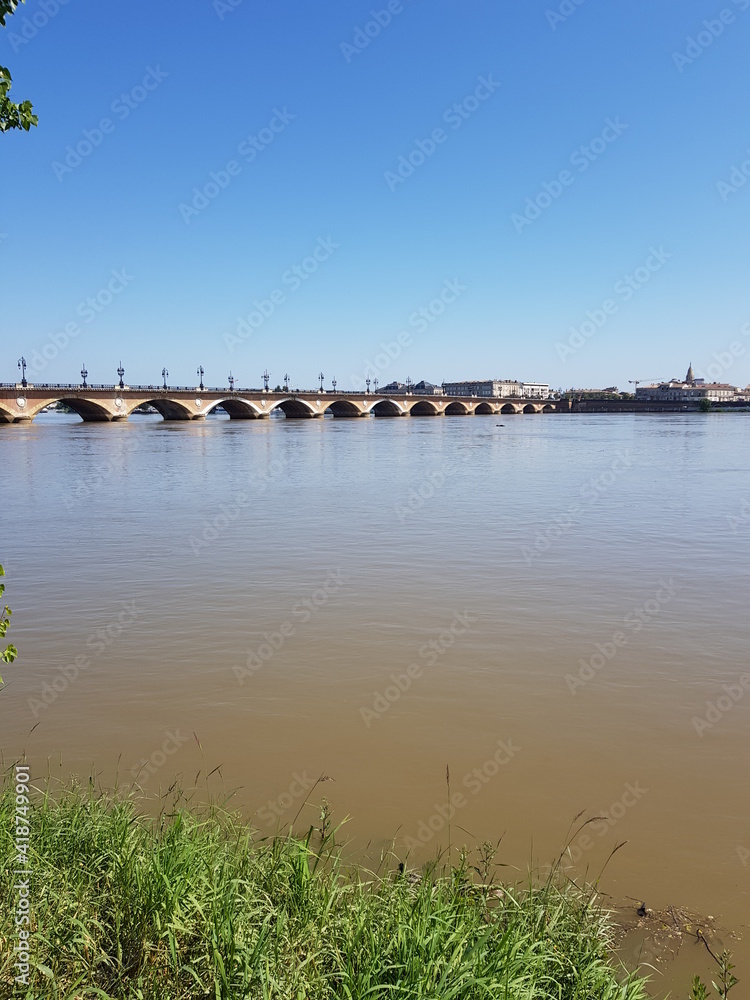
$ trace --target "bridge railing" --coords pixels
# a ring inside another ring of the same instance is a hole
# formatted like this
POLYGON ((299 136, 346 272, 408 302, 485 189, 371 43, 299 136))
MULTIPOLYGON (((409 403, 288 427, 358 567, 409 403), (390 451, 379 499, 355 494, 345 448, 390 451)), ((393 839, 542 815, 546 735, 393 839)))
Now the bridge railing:
MULTIPOLYGON (((85 387, 80 384, 70 384, 42 383, 30 381, 25 388, 47 390, 87 391, 92 389, 101 390, 114 390, 118 386, 103 384, 89 384, 85 387)), ((11 389, 24 388, 20 382, 12 383, 0 383, 0 388, 11 389)))
MULTIPOLYGON (((54 392, 66 392, 85 393, 89 391, 117 391, 134 393, 167 394, 173 392, 181 392, 219 394, 229 397, 241 394, 299 396, 336 396, 364 398, 418 397, 427 396, 434 399, 436 395, 448 399, 469 399, 479 401, 498 402, 511 400, 515 402, 555 402, 558 397, 551 395, 547 397, 500 397, 436 394, 395 391, 372 390, 334 391, 330 389, 296 389, 282 390, 280 394, 274 390, 264 390, 260 388, 234 386, 234 388, 205 386, 201 389, 195 386, 131 385, 120 386, 115 384, 90 384, 84 387, 81 383, 74 384, 29 382, 26 389, 54 392)), ((20 382, 8 383, 0 383, 0 389, 20 390, 24 388, 20 382)))

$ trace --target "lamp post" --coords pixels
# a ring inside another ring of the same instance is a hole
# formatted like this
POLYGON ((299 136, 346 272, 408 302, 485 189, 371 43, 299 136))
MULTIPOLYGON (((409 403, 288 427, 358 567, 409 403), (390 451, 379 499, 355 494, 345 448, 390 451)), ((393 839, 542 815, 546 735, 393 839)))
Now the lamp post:
POLYGON ((324 390, 323 387, 324 375, 321 371, 318 376, 318 378, 320 381, 320 388, 321 394, 324 390))
POLYGON ((234 387, 235 379, 230 370, 230 372, 228 378, 229 387, 231 392, 234 392, 234 387))
POLYGON ((371 382, 370 378, 368 377, 365 381, 365 383, 367 388, 367 392, 369 395, 369 393, 371 382))
POLYGON ((124 377, 125 371, 120 360, 119 366, 117 370, 117 374, 119 378, 119 388, 124 390, 124 377))
POLYGON ((332 385, 334 393, 336 392, 337 381, 335 377, 332 380, 332 385))
POLYGON ((199 388, 202 392, 204 390, 203 379, 205 373, 202 365, 198 367, 196 374, 197 373, 199 376, 200 381, 199 384, 199 388))
POLYGON ((166 367, 163 367, 162 371, 163 385, 164 390, 168 389, 167 380, 169 373, 166 367))
POLYGON ((377 378, 376 377, 373 381, 374 389, 375 393, 377 393, 378 389, 379 382, 377 378))
POLYGON ((82 378, 82 388, 87 388, 87 382, 88 372, 84 363, 81 370, 80 374, 82 378))
POLYGON ((287 393, 289 390, 289 382, 290 378, 289 374, 285 374, 284 379, 284 389, 287 393))
POLYGON ((407 375, 406 382, 406 390, 407 394, 410 394, 413 383, 410 377, 408 376, 407 375))
POLYGON ((269 385, 270 373, 265 368, 263 375, 264 387, 264 391, 268 393, 269 385))
POLYGON ((27 380, 25 374, 27 363, 23 355, 18 361, 18 367, 22 373, 22 377, 21 384, 25 389, 27 386, 27 380))

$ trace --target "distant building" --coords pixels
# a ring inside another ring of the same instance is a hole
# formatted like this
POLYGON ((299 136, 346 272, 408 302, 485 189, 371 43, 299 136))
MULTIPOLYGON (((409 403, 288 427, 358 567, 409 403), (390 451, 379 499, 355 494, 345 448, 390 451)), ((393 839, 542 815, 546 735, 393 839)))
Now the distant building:
POLYGON ((523 395, 523 385, 515 380, 480 380, 474 381, 447 382, 442 385, 446 395, 459 396, 514 397, 519 397, 523 395))
POLYGON ((443 388, 435 385, 425 380, 422 380, 411 387, 411 392, 417 394, 421 394, 436 395, 443 394, 443 388))
POLYGON ((601 389, 585 388, 572 388, 563 392, 563 398, 586 399, 619 398, 620 394, 616 385, 601 389))
POLYGON ((529 383, 525 382, 521 384, 523 398, 528 398, 545 399, 549 398, 550 392, 549 384, 537 383, 529 383))
POLYGON ((714 402, 722 403, 744 398, 741 390, 734 386, 723 383, 708 383, 701 379, 695 379, 691 364, 684 380, 675 379, 657 384, 636 387, 636 399, 651 401, 678 402, 698 402, 704 399, 714 402))
POLYGON ((402 383, 397 380, 380 387, 379 392, 390 394, 405 394, 409 393, 430 395, 443 394, 443 389, 425 380, 421 380, 420 382, 411 384, 402 383))

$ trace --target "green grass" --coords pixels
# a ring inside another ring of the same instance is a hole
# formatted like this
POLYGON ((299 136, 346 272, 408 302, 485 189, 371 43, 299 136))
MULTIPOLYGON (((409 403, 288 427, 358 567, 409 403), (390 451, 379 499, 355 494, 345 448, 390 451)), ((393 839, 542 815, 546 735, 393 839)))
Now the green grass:
POLYGON ((610 924, 593 894, 551 878, 537 885, 500 886, 485 865, 480 876, 464 858, 458 866, 425 872, 399 871, 391 857, 378 873, 344 866, 332 837, 311 829, 306 837, 259 838, 236 817, 214 806, 198 811, 173 797, 157 818, 141 816, 136 800, 77 786, 37 793, 32 817, 32 969, 29 987, 15 988, 11 949, 14 943, 13 790, 7 781, 0 797, 0 901, 0 997, 21 996, 38 1000, 69 1000, 86 997, 153 1000, 255 998, 393 1000, 639 1000, 646 997, 643 982, 624 973, 609 956, 610 924))

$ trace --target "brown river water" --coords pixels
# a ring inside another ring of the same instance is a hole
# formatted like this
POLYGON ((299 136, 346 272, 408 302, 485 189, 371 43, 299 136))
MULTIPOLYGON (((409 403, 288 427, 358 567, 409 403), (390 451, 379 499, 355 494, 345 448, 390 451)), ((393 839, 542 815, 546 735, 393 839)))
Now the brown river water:
MULTIPOLYGON (((568 859, 572 874, 597 876, 615 845, 628 841, 607 866, 600 887, 622 906, 683 907, 727 927, 716 940, 733 949, 739 978, 750 981, 750 613, 750 425, 746 414, 576 415, 235 422, 216 416, 199 423, 170 423, 145 415, 121 424, 84 424, 75 416, 44 414, 31 425, 0 425, 2 552, 19 660, 2 673, 2 752, 6 766, 25 751, 35 776, 97 773, 103 783, 139 784, 154 796, 175 780, 230 800, 266 834, 297 818, 298 828, 315 822, 324 795, 353 851, 392 849, 417 864, 448 846, 448 817, 452 847, 502 838, 498 856, 509 879, 560 854, 573 817, 600 817, 573 838, 568 859)), ((677 963, 655 963, 649 944, 625 946, 658 966, 655 995, 687 993, 687 974, 706 967, 705 947, 687 936, 677 963)))

